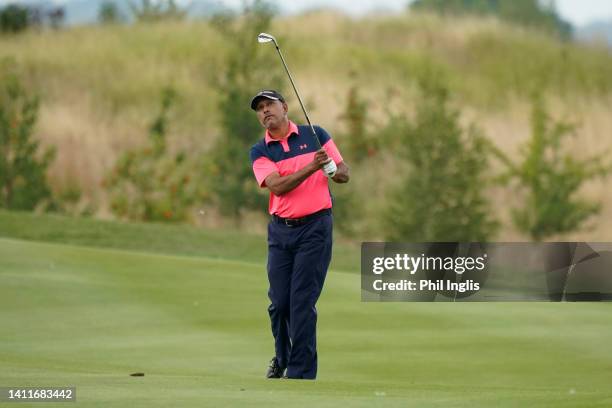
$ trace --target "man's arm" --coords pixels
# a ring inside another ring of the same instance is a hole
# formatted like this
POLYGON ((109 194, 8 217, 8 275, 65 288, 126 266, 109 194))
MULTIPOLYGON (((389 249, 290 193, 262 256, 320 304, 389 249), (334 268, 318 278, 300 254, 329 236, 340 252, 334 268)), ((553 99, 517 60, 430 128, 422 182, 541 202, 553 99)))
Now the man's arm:
POLYGON ((350 177, 350 170, 348 166, 343 162, 340 162, 337 166, 337 170, 335 175, 332 178, 333 181, 337 183, 346 183, 349 181, 350 177))
POLYGON ((265 184, 270 190, 274 194, 278 196, 288 193, 294 189, 310 176, 322 168, 329 159, 324 149, 317 151, 312 162, 296 172, 283 177, 277 172, 273 172, 265 178, 265 184))
POLYGON ((337 183, 348 183, 350 176, 349 167, 345 164, 341 155, 338 149, 335 144, 326 130, 318 126, 314 128, 316 128, 321 143, 328 154, 328 157, 331 157, 337 164, 337 169, 335 174, 332 178, 333 181, 337 183))

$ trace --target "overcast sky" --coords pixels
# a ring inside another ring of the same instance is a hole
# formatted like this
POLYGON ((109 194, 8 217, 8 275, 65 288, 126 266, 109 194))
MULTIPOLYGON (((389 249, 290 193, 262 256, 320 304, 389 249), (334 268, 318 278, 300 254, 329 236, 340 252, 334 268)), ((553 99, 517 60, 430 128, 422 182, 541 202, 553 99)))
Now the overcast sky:
MULTIPOLYGON (((334 7, 355 15, 360 15, 371 10, 383 10, 396 11, 403 10, 408 0, 292 0, 290 1, 277 1, 276 4, 280 4, 283 11, 293 13, 319 7, 334 7)), ((612 20, 612 0, 555 0, 559 11, 562 16, 576 26, 580 26, 595 20, 612 20)), ((218 0, 216 1, 231 7, 238 7, 242 4, 242 0, 218 0)), ((23 2, 28 0, 0 0, 0 4, 15 3, 23 2)), ((52 0, 57 3, 64 3, 70 0, 52 0)), ((179 3, 187 4, 190 0, 178 0, 179 3)))

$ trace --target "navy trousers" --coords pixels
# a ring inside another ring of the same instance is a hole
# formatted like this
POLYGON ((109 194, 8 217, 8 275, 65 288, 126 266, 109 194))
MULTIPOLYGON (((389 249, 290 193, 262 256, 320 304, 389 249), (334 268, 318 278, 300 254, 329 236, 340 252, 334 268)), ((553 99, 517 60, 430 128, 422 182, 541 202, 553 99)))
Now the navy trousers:
POLYGON ((316 330, 317 316, 315 305, 321 293, 332 253, 332 230, 333 224, 331 214, 325 214, 303 225, 290 227, 272 220, 268 227, 268 268, 269 289, 268 293, 271 303, 268 309, 275 346, 276 357, 281 367, 287 367, 287 376, 291 378, 316 379, 317 369, 316 330))

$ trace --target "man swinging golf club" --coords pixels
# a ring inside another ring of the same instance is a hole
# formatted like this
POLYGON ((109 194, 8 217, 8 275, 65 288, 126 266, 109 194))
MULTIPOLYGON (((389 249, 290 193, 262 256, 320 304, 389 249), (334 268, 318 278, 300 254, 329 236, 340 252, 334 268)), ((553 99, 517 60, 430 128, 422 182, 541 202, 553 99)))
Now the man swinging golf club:
POLYGON ((332 139, 323 128, 312 125, 274 37, 263 33, 258 36, 260 42, 274 42, 278 51, 309 125, 298 126, 287 118, 288 106, 283 95, 273 90, 263 90, 252 97, 251 108, 256 112, 258 120, 265 129, 265 136, 251 148, 250 155, 254 173, 259 186, 270 190, 269 209, 271 220, 268 226, 268 262, 269 296, 271 303, 268 309, 275 343, 275 356, 271 361, 267 373, 267 378, 315 379, 317 372, 316 330, 317 312, 315 306, 321 292, 331 258, 332 246, 332 201, 328 184, 328 177, 338 183, 346 183, 349 179, 349 170, 332 139))

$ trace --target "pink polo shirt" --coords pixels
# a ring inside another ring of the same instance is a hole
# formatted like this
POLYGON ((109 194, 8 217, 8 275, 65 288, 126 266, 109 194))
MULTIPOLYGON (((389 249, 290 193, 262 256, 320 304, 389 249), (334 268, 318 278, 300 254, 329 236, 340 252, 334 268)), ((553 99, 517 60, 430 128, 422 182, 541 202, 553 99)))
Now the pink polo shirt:
MULTIPOLYGON (((250 155, 255 177, 260 187, 265 187, 265 178, 276 171, 283 177, 296 172, 312 161, 317 150, 310 126, 298 126, 290 120, 288 134, 280 140, 272 139, 268 131, 266 131, 265 137, 251 148, 250 155)), ((269 213, 285 218, 299 218, 321 210, 331 208, 332 204, 328 183, 328 177, 320 170, 311 175, 293 190, 283 195, 278 196, 270 192, 269 207, 269 213)), ((337 164, 343 161, 342 157, 331 137, 322 127, 314 126, 315 130, 321 144, 331 159, 337 164)))

